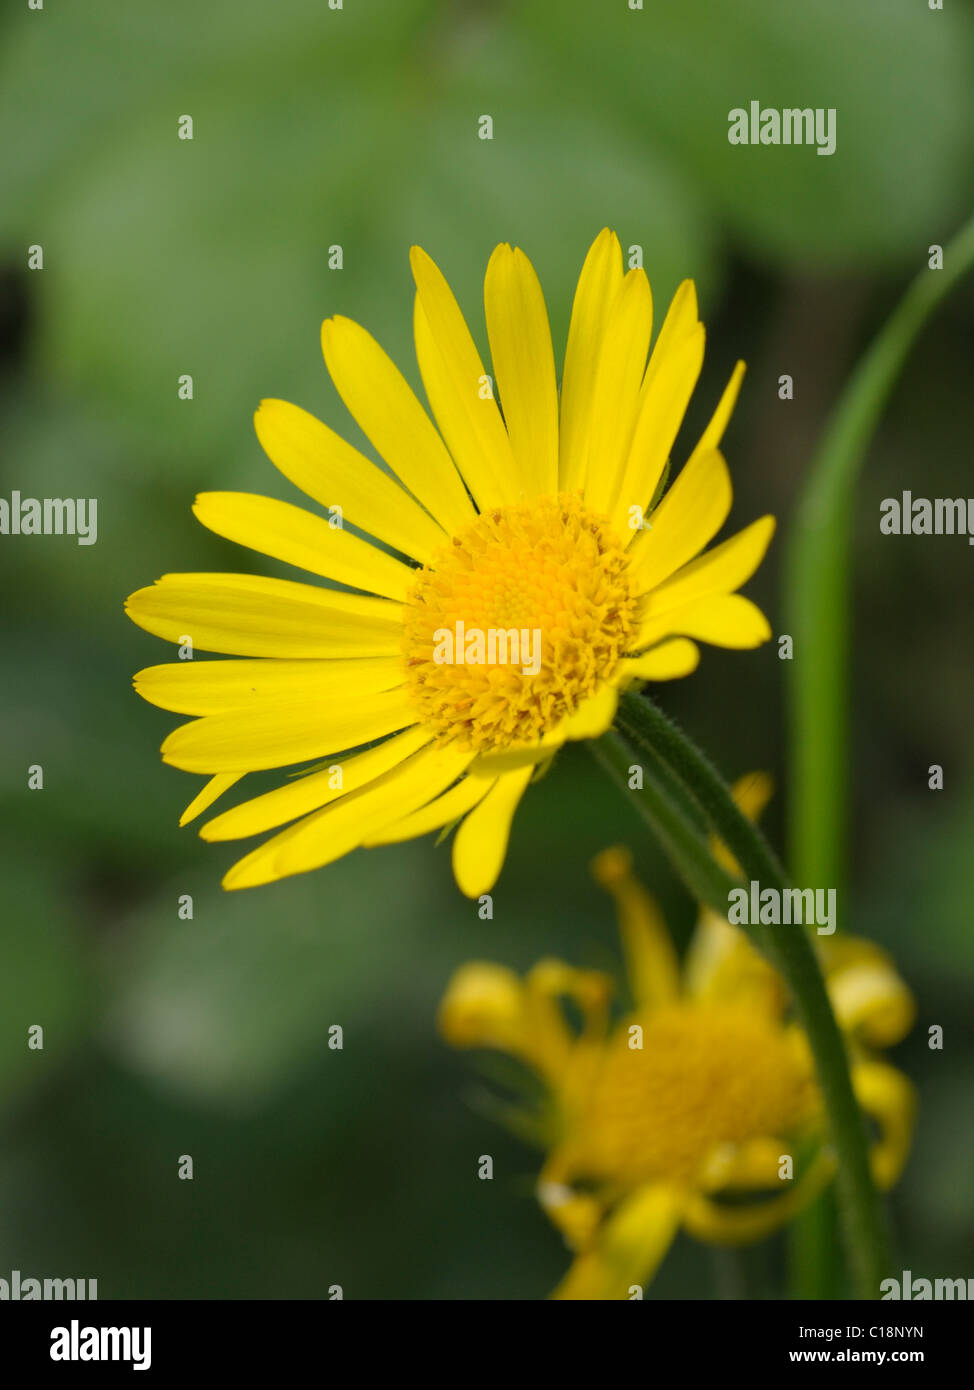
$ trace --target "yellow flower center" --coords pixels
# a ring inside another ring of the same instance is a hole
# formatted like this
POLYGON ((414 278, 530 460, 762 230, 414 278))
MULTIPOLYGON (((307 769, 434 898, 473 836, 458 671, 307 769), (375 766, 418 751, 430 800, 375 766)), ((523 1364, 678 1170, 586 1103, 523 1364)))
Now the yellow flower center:
POLYGON ((763 1138, 781 1138, 796 1131, 814 1112, 816 1089, 807 1051, 798 1045, 796 1037, 740 1004, 697 1006, 684 1004, 667 1006, 636 1022, 642 1027, 642 1049, 632 1047, 628 1022, 610 1040, 588 1104, 579 1119, 577 1138, 570 1142, 573 1169, 579 1174, 631 1184, 659 1180, 689 1183, 698 1179, 718 1148, 763 1138))
POLYGON ((409 688, 425 721, 446 741, 481 752, 530 745, 552 729, 613 675, 633 629, 635 602, 630 590, 625 553, 604 517, 588 512, 576 495, 563 494, 484 512, 424 567, 405 606, 404 654, 409 688))

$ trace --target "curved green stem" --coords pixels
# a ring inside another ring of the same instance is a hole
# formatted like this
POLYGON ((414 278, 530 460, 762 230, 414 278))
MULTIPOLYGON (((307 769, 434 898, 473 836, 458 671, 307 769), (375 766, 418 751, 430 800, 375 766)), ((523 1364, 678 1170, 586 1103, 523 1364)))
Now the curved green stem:
MULTIPOLYGON (((653 775, 655 769, 646 768, 636 803, 637 810, 656 835, 673 865, 698 900, 722 914, 726 912, 729 892, 738 885, 734 878, 711 857, 706 840, 692 820, 685 805, 672 796, 663 778, 653 775)), ((629 792, 629 773, 633 760, 632 753, 617 735, 610 732, 588 745, 597 760, 625 794, 629 792)))
POLYGON ((660 758, 692 792, 715 832, 749 875, 768 886, 783 887, 785 879, 784 870, 759 828, 745 816, 734 801, 727 786, 713 764, 647 696, 628 692, 621 697, 616 725, 634 743, 660 758))
MULTIPOLYGON (((871 437, 903 363, 930 315, 958 280, 974 267, 974 218, 945 248, 942 270, 922 269, 848 382, 815 455, 791 531, 786 552, 787 611, 783 628, 794 638, 794 659, 789 664, 791 775, 789 858, 799 882, 832 884, 840 892, 844 891, 848 818, 849 680, 851 545, 854 490, 871 437)), ((795 1288, 800 1297, 826 1297, 835 1293, 829 1257, 834 1219, 828 1192, 796 1220, 792 1233, 795 1288)))
MULTIPOLYGON (((789 984, 798 1014, 812 1048, 839 1166, 837 1181, 844 1217, 849 1256, 860 1298, 877 1298, 886 1267, 886 1243, 882 1208, 871 1177, 865 1128, 853 1090, 844 1043, 833 1013, 812 941, 802 928, 783 927, 758 935, 758 941, 789 984)), ((740 864, 745 878, 782 891, 787 886, 784 872, 760 831, 737 807, 725 782, 704 754, 647 697, 628 692, 621 699, 616 725, 641 755, 662 762, 682 782, 705 813, 713 829, 740 864)), ((671 804, 663 805, 663 820, 659 818, 660 797, 657 785, 646 778, 642 795, 644 813, 657 827, 667 844, 677 837, 681 851, 674 864, 696 896, 706 879, 709 905, 713 906, 714 879, 704 860, 714 863, 700 832, 674 836, 673 819, 683 814, 671 804)), ((717 909, 726 915, 728 898, 717 909)))
POLYGON ((930 315, 956 282, 974 267, 974 222, 972 218, 944 251, 942 270, 922 269, 855 370, 830 421, 813 463, 791 530, 786 556, 786 591, 789 606, 784 628, 794 639, 794 659, 790 664, 792 794, 790 798, 790 861, 799 880, 842 886, 848 818, 848 667, 853 491, 867 447, 907 354, 930 315))

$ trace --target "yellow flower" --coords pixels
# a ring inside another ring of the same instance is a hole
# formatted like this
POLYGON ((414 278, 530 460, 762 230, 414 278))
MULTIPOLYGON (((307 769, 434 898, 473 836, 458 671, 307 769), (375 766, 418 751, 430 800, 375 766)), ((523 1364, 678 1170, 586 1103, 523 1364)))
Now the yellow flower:
MULTIPOLYGON (((553 1296, 566 1299, 624 1299, 652 1278, 680 1226, 703 1242, 738 1243, 759 1239, 789 1220, 834 1174, 834 1159, 825 1138, 823 1110, 806 1037, 788 1017, 784 983, 739 930, 707 910, 702 914, 682 969, 655 902, 632 875, 628 852, 612 848, 596 858, 594 872, 616 901, 632 1006, 614 1021, 609 1014, 611 983, 606 976, 545 960, 521 978, 503 967, 475 961, 460 968, 448 986, 439 1014, 440 1033, 454 1046, 497 1049, 515 1056, 542 1079, 548 1096, 542 1127, 548 1154, 537 1187, 539 1201, 574 1252, 574 1262, 553 1296), (571 1028, 561 1000, 570 999, 583 1026, 571 1028)), ((911 1083, 871 1050, 897 1041, 913 1023, 913 1001, 885 953, 870 943, 847 937, 825 947, 824 969, 832 1004, 848 1042, 855 1094, 877 1131, 870 1154, 875 1180, 885 1188, 895 1183, 909 1150, 914 1106, 911 1083)), ((751 778, 736 789, 744 804, 766 783, 751 778)))
POLYGON ((216 663, 182 660, 139 672, 135 689, 156 706, 193 718, 164 740, 164 761, 211 778, 183 816, 183 824, 201 813, 247 773, 320 761, 284 786, 221 813, 202 827, 203 839, 223 841, 287 827, 240 860, 223 879, 227 888, 243 888, 314 869, 359 847, 399 841, 460 822, 452 853, 457 882, 471 898, 490 890, 501 870, 514 812, 533 773, 567 741, 600 735, 612 724, 619 690, 634 682, 686 676, 700 660, 696 640, 734 648, 755 647, 771 634, 763 614, 736 591, 758 567, 773 531, 773 517, 763 518, 704 554, 731 509, 731 480, 718 448, 739 390, 744 364, 738 363, 709 423, 673 486, 664 492, 671 450, 703 362, 704 334, 691 281, 679 286, 652 350, 652 293, 642 268, 624 271, 618 239, 605 229, 588 252, 576 290, 559 395, 545 304, 535 272, 524 253, 503 243, 491 255, 484 284, 492 382, 444 276, 419 247, 411 255, 416 290, 414 333, 419 366, 435 425, 389 358, 365 329, 339 316, 322 325, 324 360, 343 401, 397 481, 309 414, 285 401, 264 400, 255 416, 258 439, 281 473, 328 512, 327 518, 281 501, 235 492, 200 494, 193 507, 199 520, 216 533, 344 588, 243 574, 170 574, 129 597, 127 611, 137 624, 166 640, 237 658, 216 663))

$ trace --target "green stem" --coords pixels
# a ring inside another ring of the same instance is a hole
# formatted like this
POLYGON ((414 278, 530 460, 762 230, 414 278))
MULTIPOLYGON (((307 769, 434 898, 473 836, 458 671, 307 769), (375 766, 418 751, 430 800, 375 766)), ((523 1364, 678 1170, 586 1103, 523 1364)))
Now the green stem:
MULTIPOLYGON (((729 892, 738 885, 736 880, 712 859, 706 840, 685 810, 670 794, 662 780, 653 776, 654 769, 644 767, 643 783, 635 806, 661 842, 670 860, 696 897, 722 915, 726 913, 729 892)), ((616 735, 610 732, 587 745, 598 761, 627 796, 629 792, 629 773, 633 760, 632 753, 616 735)))
POLYGON ((849 736, 848 685, 852 494, 870 440, 906 356, 930 314, 957 281, 974 266, 974 218, 945 249, 943 269, 921 271, 851 377, 828 426, 812 466, 792 528, 786 559, 786 591, 789 607, 784 630, 794 639, 794 659, 790 664, 792 791, 790 798, 790 859, 798 881, 844 886, 844 850, 848 840, 848 758, 849 736))
POLYGON ((630 691, 621 697, 616 724, 631 741, 661 759, 691 791, 718 836, 750 876, 769 886, 781 886, 784 882, 784 871, 759 828, 740 811, 719 773, 711 762, 648 697, 630 691), (744 859, 749 854, 755 867, 752 873, 744 859))
POLYGON ((788 1253, 791 1275, 792 1296, 799 1299, 814 1300, 833 1300, 843 1297, 842 1271, 836 1267, 834 1255, 838 1226, 838 1217, 834 1194, 830 1188, 826 1188, 805 1208, 797 1214, 788 1231, 788 1253))
MULTIPOLYGON (((791 776, 789 855, 798 882, 832 884, 840 894, 844 890, 848 839, 850 590, 853 495, 865 454, 883 409, 909 351, 932 312, 959 279, 974 266, 974 218, 944 250, 943 270, 922 269, 852 376, 832 416, 812 465, 791 531, 786 558, 787 611, 783 628, 794 638, 794 659, 789 665, 791 776)), ((796 1220, 792 1235, 796 1293, 807 1298, 830 1297, 836 1292, 829 1254, 835 1215, 827 1192, 796 1220)))
MULTIPOLYGON (((860 1297, 876 1298, 886 1268, 884 1216, 871 1176, 865 1127, 853 1090, 844 1041, 835 1020, 813 944, 803 929, 782 929, 767 934, 761 942, 790 987, 798 1014, 813 1052, 839 1166, 837 1180, 849 1254, 860 1297)), ((787 886, 784 872, 760 831, 737 807, 726 784, 703 753, 647 698, 628 691, 621 699, 616 724, 640 754, 663 761, 684 784, 705 812, 715 832, 741 865, 745 878, 782 891, 787 886)), ((687 857, 709 852, 701 836, 683 836, 683 857, 674 864, 695 894, 703 871, 696 859, 687 873, 687 857)), ((658 789, 651 782, 643 781, 653 789, 643 812, 653 822, 657 813, 658 789)), ((727 915, 727 896, 717 910, 727 915)), ((666 824, 661 833, 672 836, 672 827, 666 824)), ((672 817, 672 805, 664 809, 672 817)))

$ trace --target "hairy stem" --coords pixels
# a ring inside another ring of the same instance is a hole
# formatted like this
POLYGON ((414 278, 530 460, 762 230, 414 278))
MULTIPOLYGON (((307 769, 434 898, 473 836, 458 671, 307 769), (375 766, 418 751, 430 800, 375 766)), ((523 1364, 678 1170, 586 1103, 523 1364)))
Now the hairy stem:
MULTIPOLYGON (((837 1181, 850 1263, 860 1298, 876 1298, 886 1265, 886 1242, 882 1207, 872 1181, 864 1122, 854 1094, 843 1038, 835 1020, 812 941, 802 928, 785 927, 753 934, 787 982, 813 1052, 839 1167, 837 1181)), ((788 885, 785 873, 760 831, 738 808, 729 789, 708 758, 647 697, 630 692, 622 696, 616 722, 619 731, 645 761, 665 763, 705 813, 712 828, 740 864, 744 878, 781 891, 788 885)), ((714 862, 705 838, 690 824, 675 803, 661 795, 657 780, 645 776, 642 790, 633 793, 645 818, 654 826, 688 887, 699 898, 726 916, 729 890, 739 884, 714 862)), ((598 754, 620 780, 626 751, 619 752, 617 737, 609 734, 598 745, 598 754)))

